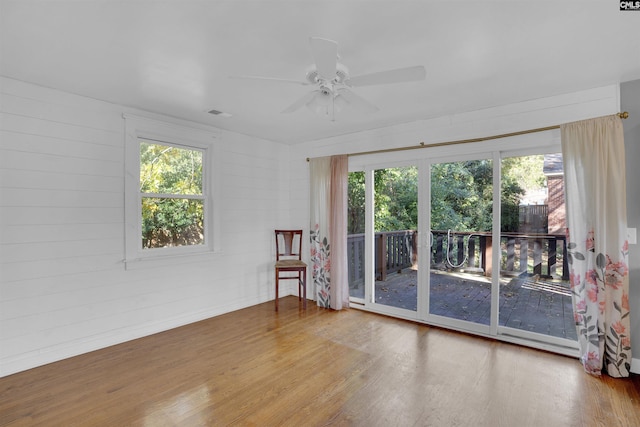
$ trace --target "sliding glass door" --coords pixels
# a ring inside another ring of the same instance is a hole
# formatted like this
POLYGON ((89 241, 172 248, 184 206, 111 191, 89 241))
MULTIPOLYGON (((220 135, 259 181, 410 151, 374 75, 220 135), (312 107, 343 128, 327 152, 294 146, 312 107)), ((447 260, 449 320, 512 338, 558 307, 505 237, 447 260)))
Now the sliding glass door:
POLYGON ((372 311, 518 342, 530 342, 541 348, 557 347, 569 355, 576 346, 565 250, 562 172, 558 138, 551 134, 508 139, 510 151, 500 151, 501 145, 495 142, 466 147, 415 151, 412 158, 391 163, 362 163, 349 176, 349 234, 348 238, 351 298, 355 305, 372 311))
POLYGON ((372 302, 389 308, 417 312, 417 253, 416 249, 418 224, 418 167, 414 165, 396 167, 380 168, 373 170, 373 230, 374 262, 372 266, 372 274, 375 279, 372 302))
POLYGON ((361 305, 375 305, 380 310, 387 312, 416 318, 418 298, 417 245, 418 215, 418 187, 419 170, 415 164, 404 164, 399 166, 379 167, 371 168, 367 171, 355 171, 349 173, 348 184, 348 234, 347 239, 350 295, 352 302, 361 305))
POLYGON ((365 174, 362 170, 348 173, 348 176, 347 240, 349 292, 351 301, 356 303, 363 304, 365 300, 365 174))
POLYGON ((484 325, 490 325, 491 307, 492 279, 493 165, 491 157, 460 161, 432 163, 430 167, 430 209, 429 310, 429 314, 484 325))
POLYGON ((499 324, 503 332, 527 336, 538 333, 547 336, 549 340, 560 343, 565 339, 576 340, 576 331, 572 309, 568 262, 566 256, 564 186, 562 158, 561 152, 536 155, 503 156, 501 168, 501 225, 500 248, 501 253, 500 280, 499 324))

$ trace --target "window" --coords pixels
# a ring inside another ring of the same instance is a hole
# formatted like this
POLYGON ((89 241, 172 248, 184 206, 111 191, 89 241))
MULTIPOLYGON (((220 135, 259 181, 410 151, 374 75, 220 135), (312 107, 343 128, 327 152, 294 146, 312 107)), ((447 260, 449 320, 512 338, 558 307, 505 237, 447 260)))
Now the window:
POLYGON ((213 196, 216 182, 212 162, 215 134, 207 130, 196 129, 134 116, 125 115, 126 134, 125 159, 125 218, 126 262, 162 257, 213 252, 216 248, 214 243, 218 216, 214 210, 213 196))
POLYGON ((203 150, 185 148, 144 141, 140 141, 140 180, 142 249, 147 249, 204 244, 205 236, 204 210, 206 204, 203 189, 203 150))

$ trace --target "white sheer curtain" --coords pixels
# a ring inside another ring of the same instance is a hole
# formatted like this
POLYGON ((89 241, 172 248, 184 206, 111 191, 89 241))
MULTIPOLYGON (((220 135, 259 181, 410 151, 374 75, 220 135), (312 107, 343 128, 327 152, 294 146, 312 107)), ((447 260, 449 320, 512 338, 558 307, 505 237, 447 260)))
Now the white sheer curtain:
POLYGON ((347 155, 310 159, 310 243, 312 274, 316 299, 319 306, 332 308, 338 310, 348 307, 349 301, 346 244, 347 181, 348 165, 347 155))
POLYGON ((615 115, 561 125, 567 216, 567 242, 574 310, 582 363, 588 373, 599 375, 603 369, 613 377, 629 377, 631 358, 630 326, 628 293, 629 289, 626 205, 624 136, 621 119, 615 115))
POLYGON ((333 285, 330 292, 331 298, 331 308, 338 310, 349 306, 348 268, 347 253, 347 203, 348 193, 347 189, 348 183, 348 156, 344 155, 331 157, 331 189, 330 240, 332 244, 331 269, 331 278, 333 285))

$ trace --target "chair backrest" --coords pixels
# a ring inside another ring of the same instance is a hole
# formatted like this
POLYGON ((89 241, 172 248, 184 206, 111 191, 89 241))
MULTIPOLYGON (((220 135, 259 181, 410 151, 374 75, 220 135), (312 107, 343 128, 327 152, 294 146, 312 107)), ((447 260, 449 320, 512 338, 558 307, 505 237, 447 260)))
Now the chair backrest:
POLYGON ((275 230, 276 246, 276 260, 280 260, 280 257, 284 257, 288 258, 295 257, 299 260, 301 260, 302 237, 303 230, 275 230))

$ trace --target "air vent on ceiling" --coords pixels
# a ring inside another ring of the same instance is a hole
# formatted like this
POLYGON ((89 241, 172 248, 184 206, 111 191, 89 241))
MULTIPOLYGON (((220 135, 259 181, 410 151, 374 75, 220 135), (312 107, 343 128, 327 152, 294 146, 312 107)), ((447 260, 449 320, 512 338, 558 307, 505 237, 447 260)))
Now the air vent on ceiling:
POLYGON ((233 116, 229 113, 224 112, 214 109, 211 110, 207 113, 217 116, 227 118, 231 117, 233 116))

